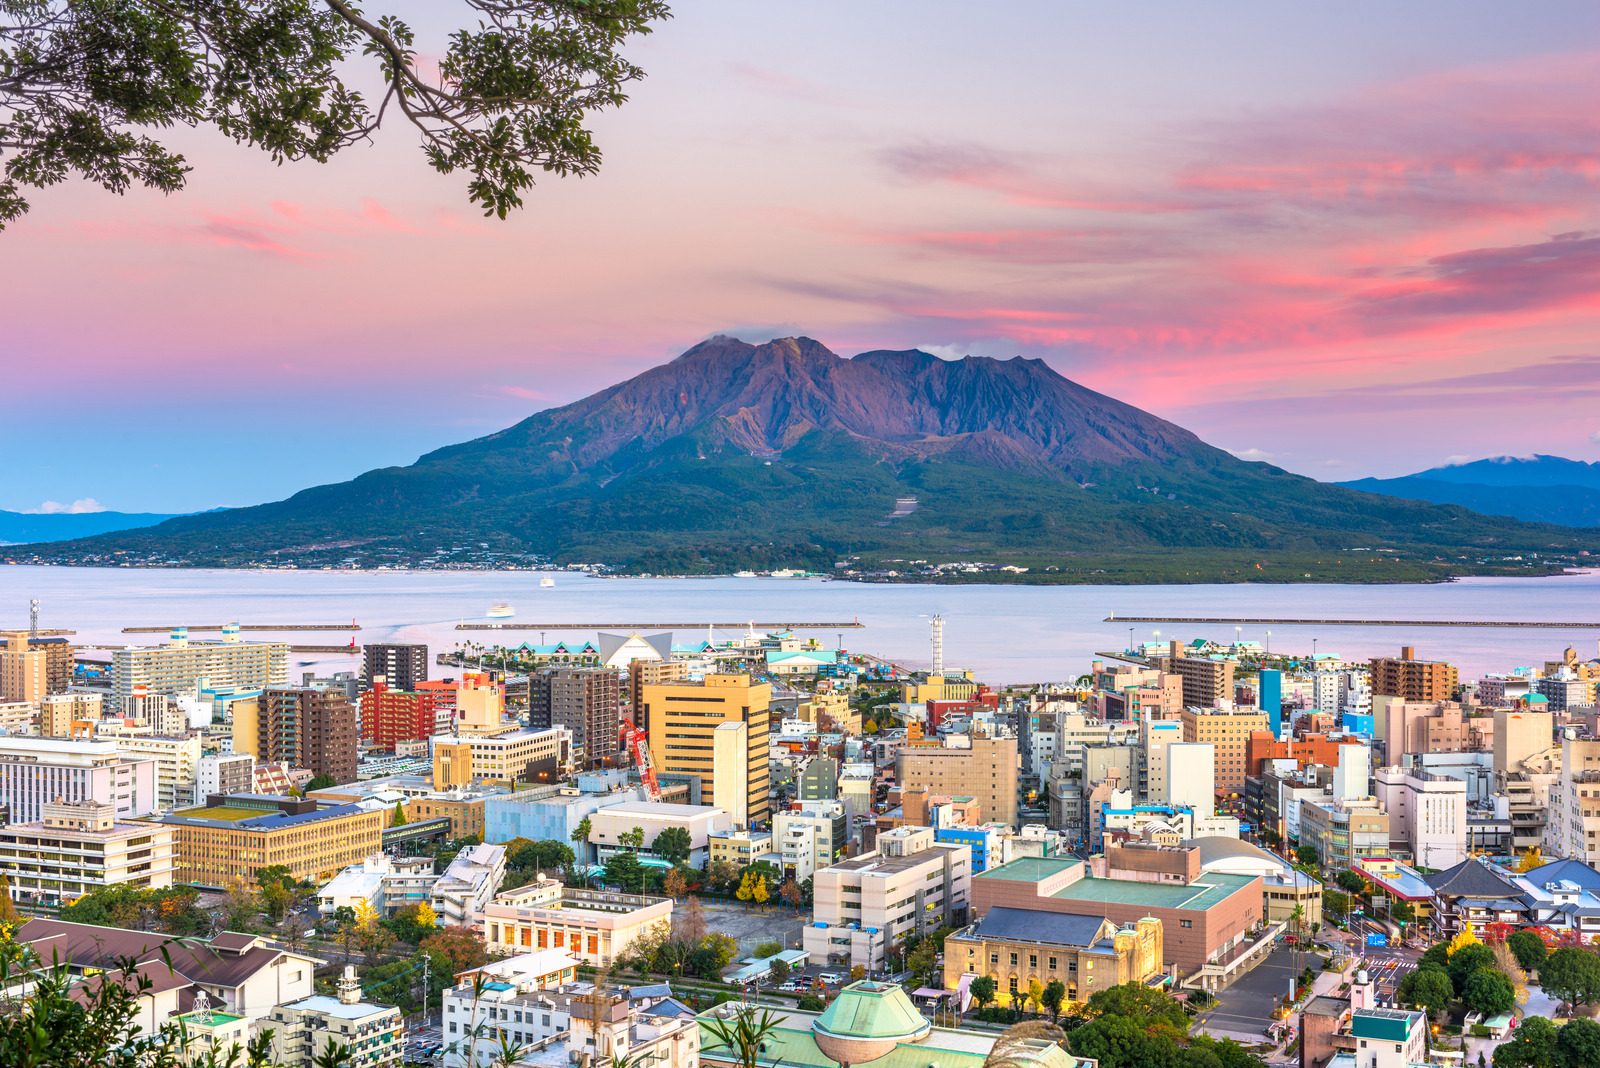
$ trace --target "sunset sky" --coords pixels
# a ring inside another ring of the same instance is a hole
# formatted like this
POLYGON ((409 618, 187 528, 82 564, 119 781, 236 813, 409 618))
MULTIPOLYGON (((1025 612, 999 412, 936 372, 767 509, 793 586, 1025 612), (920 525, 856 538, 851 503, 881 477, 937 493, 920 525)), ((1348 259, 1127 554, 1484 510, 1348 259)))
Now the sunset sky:
MULTIPOLYGON (((625 106, 595 124, 606 159, 599 177, 542 183, 510 221, 482 220, 466 202, 462 178, 433 174, 402 125, 329 163, 283 166, 207 131, 175 134, 196 168, 185 193, 113 195, 75 182, 33 196, 33 213, 0 235, 0 444, 7 456, 0 508, 32 511, 48 501, 161 512, 260 502, 485 433, 632 375, 719 331, 751 339, 806 333, 844 355, 877 347, 1044 358, 1062 374, 1180 423, 1234 453, 1327 480, 1400 474, 1456 459, 1537 452, 1600 459, 1600 3, 1088 4, 680 2, 673 19, 630 53, 650 72, 625 106)), ((442 30, 449 0, 371 0, 365 8, 422 13, 423 47, 442 30)))

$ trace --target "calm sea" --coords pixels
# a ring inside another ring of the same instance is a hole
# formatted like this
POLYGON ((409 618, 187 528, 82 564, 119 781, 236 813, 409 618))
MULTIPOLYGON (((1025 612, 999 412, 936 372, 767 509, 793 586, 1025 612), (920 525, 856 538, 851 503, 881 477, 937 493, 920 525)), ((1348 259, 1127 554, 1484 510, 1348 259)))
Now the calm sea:
MULTIPOLYGON (((557 573, 554 588, 540 588, 538 575, 526 572, 278 572, 106 569, 0 566, 0 628, 25 625, 29 598, 41 600, 41 626, 75 629, 81 644, 155 644, 161 635, 122 635, 127 625, 331 623, 354 619, 363 626, 356 639, 425 641, 436 651, 455 647, 464 638, 493 643, 497 636, 456 631, 458 621, 482 622, 489 605, 504 601, 516 607, 515 622, 544 624, 547 640, 593 638, 593 631, 573 631, 571 623, 632 624, 710 621, 861 621, 865 629, 816 632, 820 640, 922 666, 930 658, 929 616, 944 616, 947 665, 972 668, 986 681, 1008 683, 1069 679, 1083 672, 1095 651, 1127 647, 1128 626, 1104 621, 1107 614, 1436 619, 1440 621, 1537 619, 1600 623, 1600 573, 1533 579, 1475 579, 1436 585, 1135 586, 1065 587, 887 585, 791 579, 600 579, 557 573)), ((1555 657, 1569 644, 1585 657, 1594 657, 1600 628, 1560 630, 1274 626, 1245 629, 1243 635, 1283 652, 1319 651, 1354 658, 1393 652, 1403 643, 1416 645, 1420 656, 1453 660, 1467 678, 1555 657)), ((1181 627, 1146 624, 1135 629, 1134 639, 1204 636, 1230 642, 1233 626, 1181 627)), ((300 653, 293 661, 312 661, 317 670, 350 667, 353 658, 300 653)), ((291 639, 320 646, 348 641, 349 634, 301 634, 291 639)), ((698 640, 705 631, 678 630, 677 641, 698 640)), ((505 639, 541 641, 537 628, 505 639)))

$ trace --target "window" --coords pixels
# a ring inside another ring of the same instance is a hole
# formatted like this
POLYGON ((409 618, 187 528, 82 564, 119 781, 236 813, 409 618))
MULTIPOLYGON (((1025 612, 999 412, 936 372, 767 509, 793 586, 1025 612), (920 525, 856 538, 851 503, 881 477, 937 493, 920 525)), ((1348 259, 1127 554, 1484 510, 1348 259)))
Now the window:
POLYGON ((1193 928, 1193 920, 1182 919, 1184 920, 1180 920, 1180 928, 1193 928))

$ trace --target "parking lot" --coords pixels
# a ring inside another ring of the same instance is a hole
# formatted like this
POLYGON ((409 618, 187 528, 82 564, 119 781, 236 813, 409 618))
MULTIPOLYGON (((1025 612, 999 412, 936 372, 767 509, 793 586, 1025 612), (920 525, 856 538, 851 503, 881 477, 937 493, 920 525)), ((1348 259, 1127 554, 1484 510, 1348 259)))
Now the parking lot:
POLYGON ((1273 1012, 1289 989, 1290 980, 1294 973, 1294 953, 1289 947, 1280 946, 1266 959, 1216 996, 1215 1005, 1203 1014, 1202 1026, 1208 1032, 1263 1040, 1273 1019, 1273 1012))
POLYGON ((742 903, 703 898, 700 901, 707 931, 729 934, 739 943, 739 957, 751 956, 756 946, 764 942, 781 942, 785 948, 800 949, 804 915, 784 906, 769 907, 768 911, 762 912, 742 903))

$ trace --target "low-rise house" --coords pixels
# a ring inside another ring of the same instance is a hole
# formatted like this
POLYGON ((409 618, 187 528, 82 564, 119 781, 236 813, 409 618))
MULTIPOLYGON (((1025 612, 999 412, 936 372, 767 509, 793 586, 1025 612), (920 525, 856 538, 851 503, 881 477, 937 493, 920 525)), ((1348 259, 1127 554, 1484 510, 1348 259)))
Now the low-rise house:
POLYGON ((380 853, 366 858, 359 864, 345 869, 318 890, 318 912, 327 917, 342 907, 357 909, 364 905, 385 917, 391 916, 402 907, 428 902, 436 883, 431 857, 398 858, 380 853))

